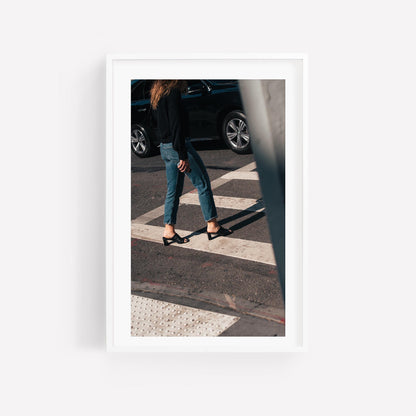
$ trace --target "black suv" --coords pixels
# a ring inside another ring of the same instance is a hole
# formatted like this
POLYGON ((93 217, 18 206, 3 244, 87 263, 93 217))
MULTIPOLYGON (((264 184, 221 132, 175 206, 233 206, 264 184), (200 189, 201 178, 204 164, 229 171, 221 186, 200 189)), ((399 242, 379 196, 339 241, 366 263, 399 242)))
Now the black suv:
MULTIPOLYGON (((237 153, 242 154, 251 153, 250 137, 248 132, 246 118, 243 112, 243 108, 237 80, 187 80, 187 90, 182 95, 183 102, 189 114, 190 134, 192 139, 211 138, 222 138, 230 149, 237 153)), ((146 157, 152 154, 155 149, 159 144, 156 121, 150 106, 149 93, 153 80, 131 80, 131 149, 138 157, 146 157)))

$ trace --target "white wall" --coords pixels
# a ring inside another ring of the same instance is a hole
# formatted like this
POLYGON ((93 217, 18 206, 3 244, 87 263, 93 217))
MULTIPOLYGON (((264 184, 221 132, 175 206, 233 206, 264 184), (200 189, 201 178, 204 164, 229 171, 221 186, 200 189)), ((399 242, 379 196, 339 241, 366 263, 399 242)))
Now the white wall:
POLYGON ((246 7, 242 2, 213 1, 198 7, 197 2, 80 1, 24 0, 3 6, 0 21, 2 59, 0 85, 1 248, 0 333, 1 412, 6 415, 143 414, 208 415, 219 414, 344 415, 391 414, 414 415, 415 338, 414 334, 415 244, 415 128, 416 66, 414 50, 415 29, 411 2, 318 1, 257 2, 246 7), (104 258, 105 54, 140 52, 307 52, 310 60, 309 224, 309 275, 310 281, 309 352, 302 354, 231 355, 221 354, 203 355, 109 354, 105 352, 104 258))

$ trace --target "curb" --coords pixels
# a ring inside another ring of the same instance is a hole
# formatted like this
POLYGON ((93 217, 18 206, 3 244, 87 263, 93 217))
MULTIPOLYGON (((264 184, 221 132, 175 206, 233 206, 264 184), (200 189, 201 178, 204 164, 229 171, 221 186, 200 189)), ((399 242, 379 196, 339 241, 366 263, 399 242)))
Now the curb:
POLYGON ((285 311, 281 309, 235 297, 236 296, 208 291, 200 291, 189 289, 175 288, 164 284, 148 282, 144 283, 133 281, 131 283, 131 292, 140 291, 138 292, 166 295, 208 303, 222 308, 227 309, 243 314, 279 323, 285 325, 285 311))

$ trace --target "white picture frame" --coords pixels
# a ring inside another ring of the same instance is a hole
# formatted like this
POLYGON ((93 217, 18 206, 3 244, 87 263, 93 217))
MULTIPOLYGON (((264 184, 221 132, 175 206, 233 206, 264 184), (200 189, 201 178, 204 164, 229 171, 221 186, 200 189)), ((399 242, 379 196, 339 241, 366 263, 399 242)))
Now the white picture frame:
POLYGON ((303 54, 272 54, 252 55, 248 54, 204 55, 107 55, 106 105, 106 297, 107 319, 107 351, 164 352, 282 352, 305 351, 307 347, 307 263, 307 248, 304 243, 306 230, 307 148, 307 57, 303 54), (285 79, 286 86, 286 187, 286 335, 282 337, 131 337, 130 331, 130 144, 128 139, 130 126, 130 83, 132 79, 182 79, 200 78, 243 79, 285 79))

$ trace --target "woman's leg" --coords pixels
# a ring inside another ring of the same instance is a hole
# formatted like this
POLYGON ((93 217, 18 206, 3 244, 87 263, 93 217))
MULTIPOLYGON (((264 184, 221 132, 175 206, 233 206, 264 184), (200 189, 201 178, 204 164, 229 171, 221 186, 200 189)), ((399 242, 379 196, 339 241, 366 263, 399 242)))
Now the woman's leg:
MULTIPOLYGON (((177 152, 172 149, 171 145, 162 144, 160 148, 162 159, 164 160, 166 168, 167 184, 167 191, 165 201, 164 220, 165 226, 165 234, 174 233, 174 226, 176 223, 177 214, 179 205, 179 199, 183 191, 184 179, 184 174, 179 171, 177 167, 179 160, 177 152)), ((171 237, 171 235, 165 235, 165 237, 171 237)))
POLYGON ((190 164, 191 172, 187 173, 187 175, 190 179, 192 183, 198 191, 198 193, 201 209, 206 222, 212 221, 217 218, 217 212, 214 201, 209 177, 203 162, 195 150, 189 142, 187 142, 188 159, 190 164))
POLYGON ((211 234, 214 234, 224 236, 231 234, 232 230, 222 228, 217 221, 217 214, 209 177, 202 160, 189 141, 187 145, 188 156, 190 164, 191 172, 187 174, 198 191, 200 203, 204 218, 207 223, 207 227, 208 239, 212 239, 211 234))

